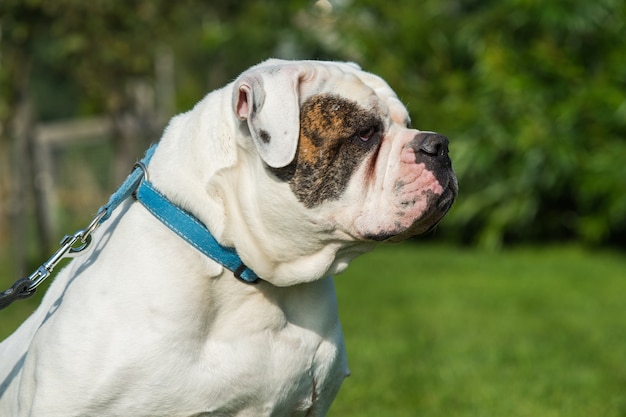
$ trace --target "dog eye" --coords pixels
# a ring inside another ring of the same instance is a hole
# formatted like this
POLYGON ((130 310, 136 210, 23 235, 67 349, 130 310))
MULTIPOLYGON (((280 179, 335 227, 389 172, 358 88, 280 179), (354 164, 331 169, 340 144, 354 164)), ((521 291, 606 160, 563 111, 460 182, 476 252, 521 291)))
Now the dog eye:
POLYGON ((373 126, 366 129, 360 130, 357 134, 360 140, 366 142, 372 138, 375 134, 377 130, 376 127, 373 126))

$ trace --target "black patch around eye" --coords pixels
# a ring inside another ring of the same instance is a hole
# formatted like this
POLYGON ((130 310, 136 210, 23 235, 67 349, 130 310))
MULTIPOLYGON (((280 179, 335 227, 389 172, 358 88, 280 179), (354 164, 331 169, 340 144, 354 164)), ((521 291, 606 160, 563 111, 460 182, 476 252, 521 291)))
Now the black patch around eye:
POLYGON ((368 141, 374 136, 376 132, 376 128, 373 126, 370 127, 362 130, 357 133, 357 137, 363 141, 368 141))
POLYGON ((291 181, 296 171, 297 163, 296 159, 290 163, 290 164, 286 166, 281 168, 277 168, 267 167, 269 171, 277 178, 282 181, 287 182, 291 181))
POLYGON ((375 122, 364 125, 368 127, 360 128, 352 137, 359 140, 357 141, 362 144, 371 144, 378 143, 383 129, 379 121, 373 121, 375 122))
POLYGON ((375 158, 375 152, 382 139, 383 122, 375 111, 361 107, 355 102, 333 94, 322 94, 310 98, 301 106, 300 134, 297 157, 287 167, 269 170, 278 179, 287 182, 299 201, 309 208, 313 208, 327 201, 339 199, 357 169, 366 158, 375 158))

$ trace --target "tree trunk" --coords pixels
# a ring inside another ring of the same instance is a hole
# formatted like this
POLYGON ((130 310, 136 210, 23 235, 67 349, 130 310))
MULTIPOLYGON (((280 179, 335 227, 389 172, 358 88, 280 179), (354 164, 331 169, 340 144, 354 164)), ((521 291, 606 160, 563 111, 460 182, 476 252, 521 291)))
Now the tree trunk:
MULTIPOLYGON (((27 150, 30 172, 30 182, 31 194, 34 199, 34 207, 38 241, 38 245, 42 259, 47 259, 55 247, 55 231, 53 195, 54 194, 53 181, 50 164, 50 156, 46 145, 40 143, 37 139, 34 133, 34 129, 30 128, 27 137, 27 150)), ((35 126, 31 122, 31 126, 35 126)))
POLYGON ((32 133, 32 104, 26 93, 22 91, 15 103, 12 117, 10 121, 9 133, 11 140, 11 185, 9 199, 9 221, 11 229, 11 246, 13 250, 13 255, 16 275, 24 276, 27 269, 27 231, 29 175, 28 138, 32 133))

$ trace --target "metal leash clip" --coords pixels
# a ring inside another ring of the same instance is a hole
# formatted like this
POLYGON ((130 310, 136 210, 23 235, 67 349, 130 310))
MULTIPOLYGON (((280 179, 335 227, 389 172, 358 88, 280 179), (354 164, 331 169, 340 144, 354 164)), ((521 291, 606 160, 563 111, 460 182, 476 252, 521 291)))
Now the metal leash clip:
POLYGON ((91 234, 98 228, 99 222, 106 213, 106 209, 102 209, 85 229, 77 231, 74 235, 66 235, 60 242, 61 247, 29 277, 31 283, 26 290, 32 292, 46 279, 50 276, 54 269, 61 260, 65 258, 72 258, 77 256, 89 246, 92 240, 91 234), (80 245, 76 246, 77 242, 80 245))
POLYGON ((15 300, 26 298, 34 294, 37 287, 46 279, 51 275, 54 269, 62 259, 75 257, 81 254, 84 250, 88 248, 92 240, 92 233, 99 227, 101 219, 107 214, 107 208, 102 208, 86 228, 78 231, 73 235, 66 235, 60 242, 61 247, 45 262, 30 275, 26 279, 22 278, 15 283, 13 287, 4 292, 0 293, 0 309, 6 307, 15 300))
POLYGON ((77 231, 74 235, 66 235, 60 242, 61 247, 45 262, 34 272, 28 277, 20 278, 8 289, 0 293, 0 310, 6 307, 16 300, 30 297, 41 283, 50 276, 53 270, 62 259, 75 257, 81 254, 91 244, 93 232, 106 220, 120 203, 135 193, 142 180, 148 180, 148 174, 147 165, 155 151, 157 145, 152 145, 147 151, 143 160, 135 164, 131 173, 120 187, 110 198, 107 204, 100 209, 95 217, 85 229, 77 231))

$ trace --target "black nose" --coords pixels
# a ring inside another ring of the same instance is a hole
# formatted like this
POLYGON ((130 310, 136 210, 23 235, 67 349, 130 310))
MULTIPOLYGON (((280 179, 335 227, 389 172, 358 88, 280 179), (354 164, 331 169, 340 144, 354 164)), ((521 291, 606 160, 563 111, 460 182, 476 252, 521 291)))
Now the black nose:
POLYGON ((414 149, 425 154, 437 157, 447 157, 448 153, 448 148, 449 140, 444 136, 436 133, 428 132, 419 132, 414 139, 415 144, 414 149))

